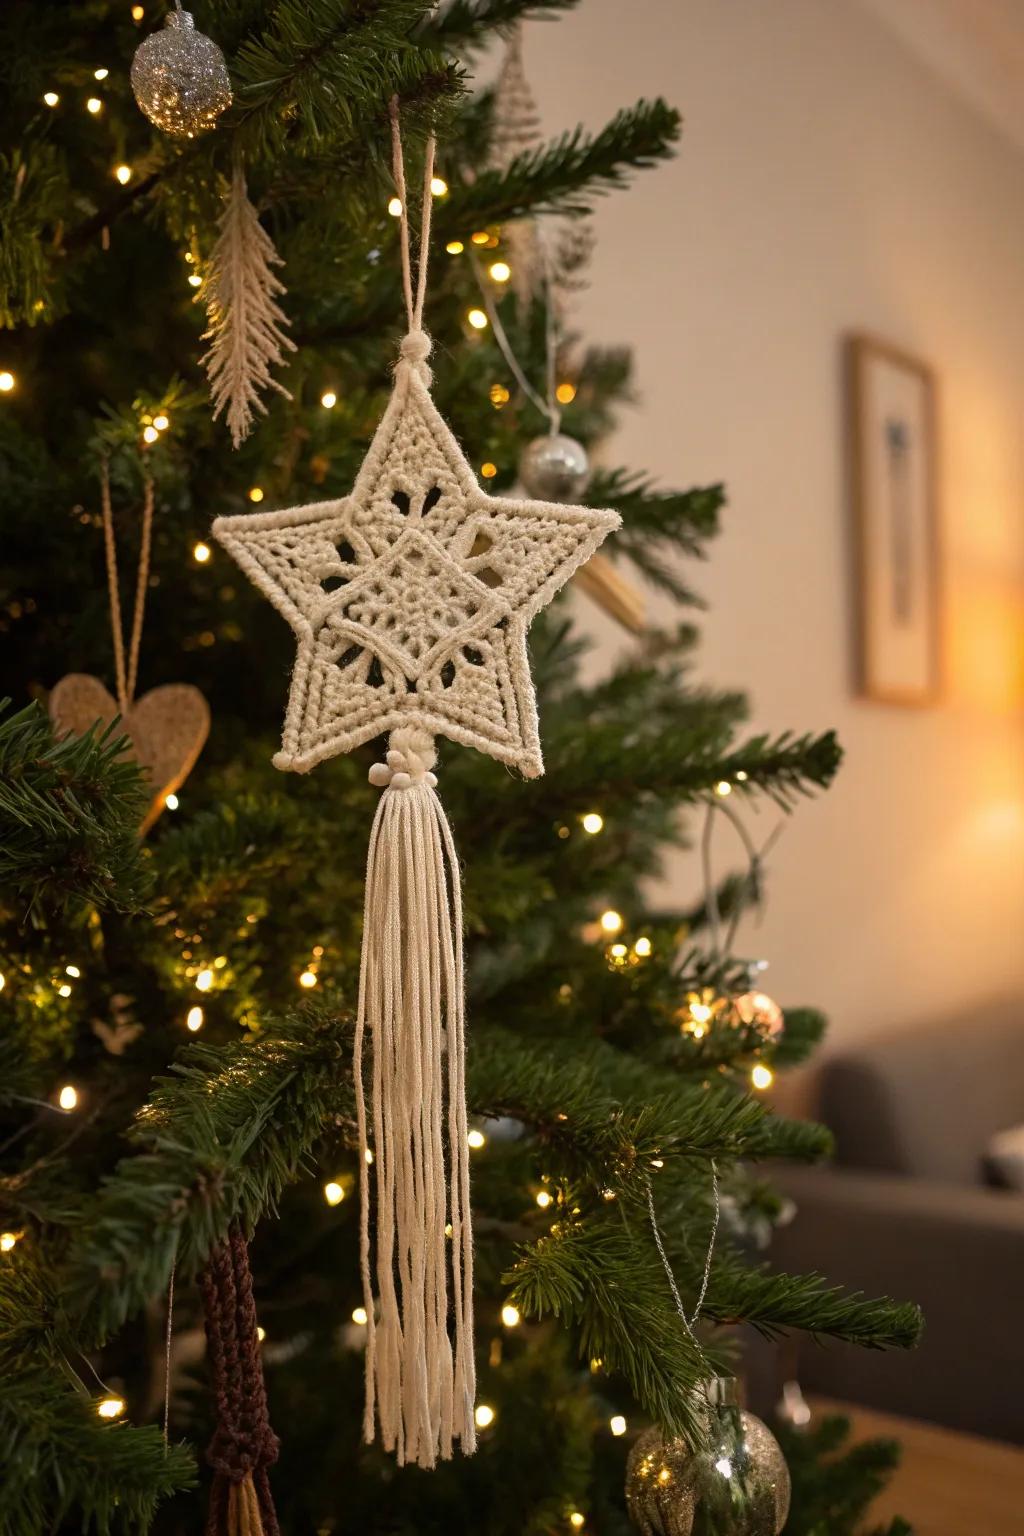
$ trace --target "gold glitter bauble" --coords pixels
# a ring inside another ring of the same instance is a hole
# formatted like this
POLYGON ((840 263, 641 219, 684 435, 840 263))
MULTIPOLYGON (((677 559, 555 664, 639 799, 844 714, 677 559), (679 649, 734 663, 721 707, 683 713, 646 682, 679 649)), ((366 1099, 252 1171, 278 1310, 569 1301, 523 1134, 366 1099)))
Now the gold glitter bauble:
POLYGON ((664 1438, 657 1427, 646 1430, 637 1440, 628 1458, 625 1493, 629 1515, 641 1536, 779 1536, 788 1517, 791 1488, 789 1472, 777 1441, 761 1420, 728 1401, 708 1406, 709 1445, 695 1452, 684 1438, 664 1438))
POLYGON ((230 81, 223 53, 212 40, 197 30, 192 15, 184 10, 171 10, 166 16, 164 29, 146 38, 136 50, 131 67, 131 83, 139 108, 153 124, 174 137, 193 138, 213 127, 218 117, 232 102, 230 81))

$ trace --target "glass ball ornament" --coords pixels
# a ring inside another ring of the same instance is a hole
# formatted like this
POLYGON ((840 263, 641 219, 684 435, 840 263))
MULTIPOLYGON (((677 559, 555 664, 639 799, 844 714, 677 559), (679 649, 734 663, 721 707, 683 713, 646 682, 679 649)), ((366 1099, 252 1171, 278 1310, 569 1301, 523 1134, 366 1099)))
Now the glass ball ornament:
POLYGON ((558 502, 572 502, 582 494, 588 482, 590 471, 588 455, 583 445, 571 437, 560 433, 549 433, 535 439, 528 444, 521 455, 518 474, 527 493, 537 499, 558 502))
POLYGON ((131 83, 138 106, 151 123, 173 137, 192 138, 212 128, 220 114, 232 103, 232 89, 223 53, 211 39, 197 30, 192 14, 180 9, 172 9, 167 14, 163 30, 152 34, 138 46, 131 67, 131 83))
POLYGON ((639 1436, 627 1462, 626 1499, 629 1514, 641 1536, 779 1536, 788 1518, 791 1490, 789 1472, 777 1441, 760 1418, 739 1408, 735 1382, 727 1377, 708 1382, 700 1411, 707 1421, 707 1443, 695 1451, 684 1437, 664 1438, 656 1427, 639 1436))
POLYGON ((734 1007, 739 1018, 744 1024, 755 1026, 762 1035, 771 1039, 778 1036, 784 1028, 784 1014, 779 1004, 765 992, 751 990, 734 999, 734 1007))

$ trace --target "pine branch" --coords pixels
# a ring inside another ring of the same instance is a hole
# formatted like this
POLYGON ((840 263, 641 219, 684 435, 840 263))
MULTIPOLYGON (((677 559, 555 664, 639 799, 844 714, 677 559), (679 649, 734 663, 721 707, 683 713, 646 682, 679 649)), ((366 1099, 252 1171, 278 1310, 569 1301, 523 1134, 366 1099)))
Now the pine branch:
MULTIPOLYGON (((901 1461, 900 1447, 895 1440, 875 1439, 849 1446, 850 1421, 842 1417, 829 1416, 798 1430, 785 1423, 772 1424, 791 1474, 794 1495, 783 1536, 865 1536, 862 1522, 871 1504, 901 1461)), ((871 1536, 912 1536, 911 1526, 897 1517, 884 1530, 876 1527, 871 1536)))
POLYGON ((4 904, 39 924, 61 911, 87 904, 127 911, 138 910, 148 886, 140 853, 137 830, 148 798, 138 766, 124 751, 125 739, 114 724, 104 732, 55 741, 51 726, 40 705, 35 704, 0 721, 0 894, 4 904))
POLYGON ((664 591, 681 603, 699 603, 678 567, 667 558, 670 554, 705 559, 705 542, 719 532, 719 513, 725 503, 724 487, 715 485, 683 492, 657 491, 646 477, 623 470, 597 471, 588 489, 588 500, 595 506, 609 507, 619 512, 624 523, 609 546, 611 556, 629 561, 651 585, 664 591))
POLYGON ((197 1272, 235 1219, 251 1232, 261 1217, 274 1208, 284 1186, 293 1180, 329 1119, 339 1123, 353 1118, 350 1069, 351 1019, 308 1009, 295 1018, 272 1022, 259 1037, 222 1046, 194 1045, 183 1051, 170 1076, 160 1079, 129 1135, 138 1151, 120 1163, 78 1223, 60 1291, 66 1308, 88 1340, 101 1341, 152 1297, 165 1292, 173 1263, 183 1279, 197 1272))
POLYGON ((886 1298, 872 1299, 834 1287, 817 1275, 796 1276, 749 1268, 731 1256, 721 1255, 714 1268, 705 1306, 707 1317, 722 1322, 749 1322, 768 1338, 790 1329, 800 1329, 815 1335, 826 1335, 870 1349, 913 1348, 919 1341, 924 1327, 920 1307, 886 1298))
POLYGON ((520 20, 551 20, 576 7, 580 0, 453 0, 427 17, 415 33, 416 40, 431 47, 467 54, 488 46, 495 31, 506 30, 520 20))
POLYGON ((0 156, 0 327, 11 328, 19 324, 35 325, 42 319, 53 321, 59 292, 54 281, 60 267, 51 263, 52 234, 63 216, 69 193, 66 168, 58 150, 50 144, 36 144, 0 156))
POLYGON ((680 115, 660 99, 620 111, 602 131, 591 138, 579 127, 547 145, 515 157, 505 171, 485 170, 470 184, 453 187, 444 209, 437 212, 438 236, 465 236, 465 231, 524 217, 531 213, 554 211, 576 215, 590 213, 596 196, 625 185, 630 173, 669 157, 680 132, 680 115))

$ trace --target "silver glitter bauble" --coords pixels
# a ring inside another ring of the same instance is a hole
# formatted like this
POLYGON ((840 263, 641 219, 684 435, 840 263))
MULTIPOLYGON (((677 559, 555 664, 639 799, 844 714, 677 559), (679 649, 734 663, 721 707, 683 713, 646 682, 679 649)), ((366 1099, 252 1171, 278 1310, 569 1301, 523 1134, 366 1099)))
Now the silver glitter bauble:
POLYGON ((194 18, 189 12, 174 9, 166 16, 164 29, 146 38, 136 50, 131 67, 131 83, 139 108, 154 125, 174 137, 192 138, 212 128, 218 116, 231 104, 233 94, 223 53, 213 41, 195 28, 194 18))
POLYGON ((559 502, 572 502, 582 494, 589 478, 590 466, 585 448, 573 438, 563 434, 547 434, 534 440, 523 450, 519 466, 520 479, 528 494, 536 499, 559 502))
POLYGON ((734 1382, 724 1377, 708 1384, 709 1401, 701 1404, 708 1426, 708 1445, 695 1452, 684 1438, 664 1439, 657 1428, 646 1431, 635 1443, 627 1463, 626 1500, 629 1513, 641 1536, 779 1536, 788 1518, 791 1490, 789 1471, 777 1441, 761 1420, 737 1406, 734 1382))

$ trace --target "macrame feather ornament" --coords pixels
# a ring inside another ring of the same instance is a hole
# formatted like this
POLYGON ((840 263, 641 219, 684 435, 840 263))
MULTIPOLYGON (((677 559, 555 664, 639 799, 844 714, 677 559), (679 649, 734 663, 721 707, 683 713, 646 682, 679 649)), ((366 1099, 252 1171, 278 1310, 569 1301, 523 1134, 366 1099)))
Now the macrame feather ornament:
POLYGON ((290 323, 276 300, 286 291, 272 268, 284 264, 248 196, 242 161, 236 157, 230 190, 219 224, 219 234, 199 298, 207 305, 208 326, 203 339, 211 343, 202 360, 208 374, 216 419, 224 412, 235 449, 250 434, 256 413, 265 414, 266 407, 260 395, 269 388, 291 400, 290 392, 272 376, 271 369, 284 363, 284 353, 296 348, 283 329, 290 323))
POLYGON ((366 1157, 361 1158, 361 1265, 367 1317, 365 1436, 421 1467, 475 1448, 471 1225, 464 1064, 465 1043, 461 893, 453 836, 437 794, 435 736, 470 745, 533 778, 543 771, 526 640, 530 621, 621 520, 612 511, 486 496, 430 396, 429 338, 422 329, 434 146, 428 142, 418 277, 413 291, 407 195, 396 109, 392 109, 393 147, 408 332, 401 345, 391 398, 349 498, 304 507, 217 519, 212 533, 291 624, 298 644, 278 768, 303 771, 389 731, 387 758, 370 769, 370 782, 382 790, 370 837, 354 1066, 359 1140, 366 1157), (373 1053, 369 1104, 362 1085, 365 1046, 373 1053))

